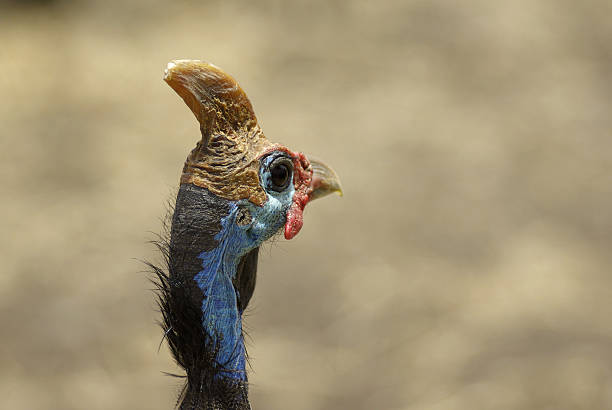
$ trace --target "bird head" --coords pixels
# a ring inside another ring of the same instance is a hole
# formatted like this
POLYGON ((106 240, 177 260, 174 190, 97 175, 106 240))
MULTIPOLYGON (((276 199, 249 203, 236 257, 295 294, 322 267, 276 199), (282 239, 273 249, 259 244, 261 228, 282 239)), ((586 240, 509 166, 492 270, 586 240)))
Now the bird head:
POLYGON ((190 184, 207 189, 221 198, 233 201, 240 201, 241 212, 238 224, 259 241, 267 239, 284 225, 284 235, 287 240, 295 237, 303 225, 303 209, 311 200, 322 197, 334 192, 342 193, 339 179, 332 168, 299 152, 295 152, 284 146, 267 140, 258 124, 251 103, 244 92, 232 77, 214 65, 194 60, 177 60, 169 63, 164 79, 184 100, 199 121, 202 138, 186 160, 181 179, 181 184, 190 184))

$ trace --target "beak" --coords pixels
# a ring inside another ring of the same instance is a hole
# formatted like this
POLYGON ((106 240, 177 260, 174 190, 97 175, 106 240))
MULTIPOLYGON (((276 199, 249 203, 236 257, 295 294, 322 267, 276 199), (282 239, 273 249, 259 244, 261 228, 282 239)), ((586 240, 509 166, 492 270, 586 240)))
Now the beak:
POLYGON ((338 176, 334 170, 323 162, 309 157, 313 172, 312 178, 310 186, 312 190, 309 195, 309 201, 323 197, 336 192, 341 196, 343 195, 340 180, 338 176))

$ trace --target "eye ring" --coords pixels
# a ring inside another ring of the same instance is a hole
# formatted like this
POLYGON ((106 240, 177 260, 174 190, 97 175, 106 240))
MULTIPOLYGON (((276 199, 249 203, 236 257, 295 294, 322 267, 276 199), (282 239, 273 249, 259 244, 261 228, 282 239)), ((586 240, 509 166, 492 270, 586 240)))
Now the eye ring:
POLYGON ((286 189, 289 185, 292 179, 293 163, 288 157, 280 156, 273 160, 268 166, 269 176, 269 188, 276 192, 280 192, 286 189))

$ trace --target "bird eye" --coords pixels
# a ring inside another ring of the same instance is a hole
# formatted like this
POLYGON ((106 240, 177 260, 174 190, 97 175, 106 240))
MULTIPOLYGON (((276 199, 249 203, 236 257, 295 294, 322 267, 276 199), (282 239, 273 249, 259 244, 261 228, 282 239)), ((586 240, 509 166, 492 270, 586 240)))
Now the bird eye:
POLYGON ((279 157, 272 161, 269 167, 270 177, 270 188, 275 191, 279 192, 284 190, 289 184, 291 180, 292 169, 293 165, 289 159, 285 157, 279 157))

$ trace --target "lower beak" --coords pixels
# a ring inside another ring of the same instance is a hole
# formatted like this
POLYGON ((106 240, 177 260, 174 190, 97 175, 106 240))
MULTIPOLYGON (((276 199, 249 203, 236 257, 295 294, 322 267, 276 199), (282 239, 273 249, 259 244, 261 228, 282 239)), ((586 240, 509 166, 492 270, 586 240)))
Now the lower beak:
POLYGON ((343 195, 340 180, 338 176, 334 170, 323 162, 309 157, 310 163, 313 170, 312 180, 310 185, 311 191, 309 195, 309 201, 323 197, 336 192, 341 196, 343 195))

